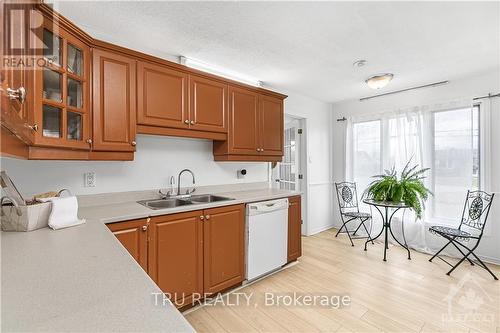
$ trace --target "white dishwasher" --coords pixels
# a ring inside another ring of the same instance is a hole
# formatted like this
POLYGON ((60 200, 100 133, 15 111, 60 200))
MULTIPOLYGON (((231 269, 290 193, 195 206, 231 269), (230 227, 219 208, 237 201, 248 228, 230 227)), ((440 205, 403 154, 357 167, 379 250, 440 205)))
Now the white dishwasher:
POLYGON ((288 199, 280 199, 276 200, 247 204, 246 211, 246 279, 250 281, 277 269, 286 264, 287 260, 288 222, 288 199))

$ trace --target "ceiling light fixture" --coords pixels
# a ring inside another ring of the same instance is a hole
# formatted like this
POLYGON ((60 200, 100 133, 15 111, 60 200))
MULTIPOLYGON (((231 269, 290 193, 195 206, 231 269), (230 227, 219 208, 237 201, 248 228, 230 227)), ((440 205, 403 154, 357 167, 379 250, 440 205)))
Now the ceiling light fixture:
POLYGON ((223 77, 257 87, 263 87, 263 82, 245 75, 228 70, 219 68, 193 59, 181 56, 179 58, 179 63, 186 66, 219 76, 223 77))
POLYGON ((375 75, 369 78, 365 81, 370 88, 375 89, 380 89, 386 86, 393 79, 394 75, 395 74, 389 73, 384 73, 386 74, 381 74, 375 75))

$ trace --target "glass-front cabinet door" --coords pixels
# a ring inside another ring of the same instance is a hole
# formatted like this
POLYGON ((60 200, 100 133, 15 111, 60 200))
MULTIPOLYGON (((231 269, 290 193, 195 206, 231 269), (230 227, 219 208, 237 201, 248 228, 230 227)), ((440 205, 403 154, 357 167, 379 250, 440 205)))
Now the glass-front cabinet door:
POLYGON ((54 24, 46 18, 38 34, 40 41, 39 56, 44 61, 39 61, 41 65, 35 74, 35 106, 34 119, 38 126, 36 137, 36 144, 41 146, 60 147, 75 149, 90 149, 90 117, 89 102, 90 50, 89 46, 75 36, 54 24))

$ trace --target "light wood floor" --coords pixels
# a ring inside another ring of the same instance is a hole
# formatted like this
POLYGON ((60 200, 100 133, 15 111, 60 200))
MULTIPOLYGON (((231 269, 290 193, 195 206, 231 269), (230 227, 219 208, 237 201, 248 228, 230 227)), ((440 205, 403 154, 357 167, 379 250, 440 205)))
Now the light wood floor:
MULTIPOLYGON (((335 230, 331 229, 317 235, 303 238, 303 254, 298 264, 238 291, 253 295, 249 306, 244 302, 238 306, 220 304, 202 307, 185 315, 188 320, 198 332, 397 332, 500 332, 500 281, 496 281, 483 269, 463 264, 449 277, 445 274, 450 268, 438 259, 430 264, 428 255, 412 251, 412 260, 407 260, 406 252, 398 246, 391 246, 388 252, 388 262, 382 262, 383 244, 368 245, 368 252, 363 251, 363 240, 357 240, 352 248, 344 234, 334 239, 335 230), (337 295, 349 295, 352 302, 350 306, 339 309, 317 306, 295 306, 287 307, 265 306, 263 297, 265 292, 337 295), (456 291, 449 305, 446 298, 450 291, 456 291)), ((500 266, 489 265, 496 275, 500 277, 500 266)), ((236 296, 230 296, 230 300, 235 301, 236 296)))

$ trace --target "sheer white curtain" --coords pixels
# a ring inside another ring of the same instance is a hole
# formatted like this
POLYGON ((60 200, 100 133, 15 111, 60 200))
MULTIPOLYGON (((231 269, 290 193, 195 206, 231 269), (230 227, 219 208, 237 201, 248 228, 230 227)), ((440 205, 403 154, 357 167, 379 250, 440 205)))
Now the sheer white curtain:
MULTIPOLYGON (((474 154, 473 137, 475 129, 473 120, 463 117, 472 117, 472 100, 468 99, 401 109, 373 114, 349 117, 346 123, 346 163, 345 168, 346 180, 355 181, 358 187, 358 193, 362 193, 373 179, 371 177, 393 167, 400 171, 411 158, 412 163, 431 168, 425 180, 426 186, 434 192, 435 196, 428 201, 423 220, 417 220, 412 212, 408 210, 397 214, 393 222, 393 231, 396 237, 402 241, 403 231, 408 245, 414 249, 426 252, 434 252, 441 247, 443 240, 428 232, 429 225, 443 224, 457 227, 459 223, 466 191, 474 186, 472 178, 474 154)), ((373 209, 374 222, 372 233, 376 235, 381 227, 379 212, 373 209)), ((370 210, 367 206, 361 206, 362 211, 370 210)))

